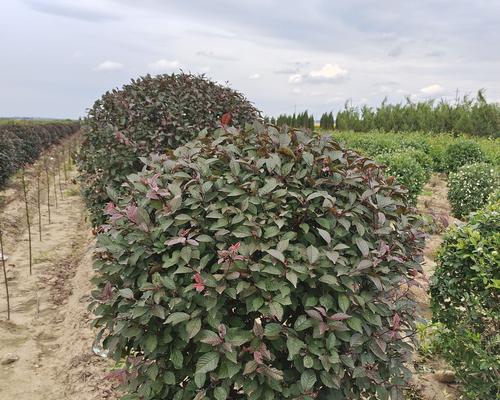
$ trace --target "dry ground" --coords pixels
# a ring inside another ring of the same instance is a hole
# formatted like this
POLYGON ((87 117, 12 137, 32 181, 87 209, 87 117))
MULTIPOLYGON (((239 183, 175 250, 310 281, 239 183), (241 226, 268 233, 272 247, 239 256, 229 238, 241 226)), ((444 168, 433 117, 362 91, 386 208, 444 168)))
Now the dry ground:
MULTIPOLYGON (((19 186, 15 184, 0 193, 1 199, 0 214, 4 216, 1 227, 6 231, 5 252, 8 256, 8 281, 11 293, 12 313, 11 321, 6 321, 5 293, 2 278, 0 278, 0 360, 10 352, 19 360, 7 365, 0 365, 0 399, 35 400, 90 400, 113 399, 118 397, 112 382, 104 377, 112 367, 112 362, 92 354, 92 346, 94 334, 89 326, 91 318, 87 308, 90 297, 92 270, 90 256, 92 238, 89 228, 84 219, 84 210, 75 183, 64 183, 64 198, 58 200, 58 209, 52 208, 52 223, 48 225, 46 205, 42 209, 42 217, 44 222, 43 241, 39 241, 36 227, 32 231, 34 264, 33 275, 29 276, 27 233, 25 227, 23 203, 19 195, 19 186)), ((416 374, 414 381, 416 392, 412 399, 445 400, 458 398, 456 385, 444 384, 436 380, 435 371, 447 368, 441 360, 421 360, 417 355, 415 360, 416 374)), ((426 187, 427 196, 420 196, 419 205, 420 212, 443 215, 452 223, 449 207, 446 200, 446 184, 442 177, 434 176, 426 187)), ((431 235, 426 245, 424 269, 427 275, 431 275, 435 266, 434 253, 440 242, 440 235, 431 235)), ((424 318, 430 319, 429 302, 426 279, 421 279, 423 287, 415 292, 419 302, 419 310, 424 318)), ((70 179, 76 174, 71 170, 70 179)))
MULTIPOLYGON (((69 181, 63 184, 63 199, 58 198, 58 208, 53 202, 52 223, 48 225, 46 203, 42 209, 43 241, 39 241, 37 227, 32 230, 33 250, 33 274, 29 276, 28 235, 25 228, 24 206, 18 183, 14 182, 7 190, 3 192, 2 223, 1 227, 4 232, 4 250, 8 258, 7 262, 8 280, 11 297, 11 321, 6 321, 6 303, 3 276, 0 280, 0 361, 10 353, 16 361, 7 365, 0 365, 0 399, 35 400, 91 400, 116 398, 111 387, 112 383, 103 378, 111 366, 110 362, 94 355, 92 351, 93 333, 89 326, 91 317, 87 310, 91 285, 89 281, 93 273, 90 262, 89 247, 91 240, 90 232, 84 220, 83 209, 76 186, 69 181)), ((36 208, 32 204, 33 222, 37 221, 36 208)))

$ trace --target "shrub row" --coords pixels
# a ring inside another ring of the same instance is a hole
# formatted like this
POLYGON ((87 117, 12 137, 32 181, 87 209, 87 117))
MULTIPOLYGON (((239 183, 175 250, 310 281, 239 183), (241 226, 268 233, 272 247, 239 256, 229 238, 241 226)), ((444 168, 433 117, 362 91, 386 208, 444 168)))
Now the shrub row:
POLYGON ((126 368, 119 373, 130 392, 125 399, 305 399, 395 399, 411 373, 404 367, 411 351, 416 307, 401 286, 412 280, 420 267, 420 252, 424 242, 407 202, 406 191, 392 178, 386 178, 375 162, 342 147, 330 136, 315 136, 296 130, 278 129, 255 122, 241 130, 225 127, 201 136, 166 154, 144 159, 143 171, 130 175, 124 192, 106 206, 108 222, 98 240, 95 264, 97 271, 94 310, 103 345, 118 362, 126 356, 126 368))
POLYGON ((86 137, 81 149, 79 158, 83 195, 91 214, 91 220, 95 227, 103 223, 102 210, 109 198, 108 190, 120 192, 127 175, 141 169, 142 164, 139 157, 176 147, 192 139, 203 129, 214 129, 221 125, 221 118, 225 115, 224 122, 239 126, 260 116, 259 111, 238 92, 199 76, 181 73, 169 75, 147 76, 134 80, 129 84, 104 94, 92 107, 85 121, 84 128, 86 137))
POLYGON ((31 163, 36 160, 44 149, 58 142, 64 137, 76 132, 79 128, 79 123, 75 122, 65 122, 43 123, 29 122, 31 123, 8 123, 0 125, 0 185, 4 184, 10 176, 25 165, 31 163))
POLYGON ((500 393, 500 365, 499 361, 500 347, 500 254, 500 203, 497 196, 491 196, 492 203, 485 208, 471 215, 467 223, 449 230, 438 253, 436 270, 432 278, 430 290, 433 319, 445 326, 440 331, 437 341, 437 347, 455 370, 463 385, 465 397, 472 399, 496 399, 500 393))
POLYGON ((389 153, 414 151, 415 150, 425 153, 427 156, 425 160, 419 156, 415 157, 423 167, 436 172, 452 172, 464 165, 480 162, 485 162, 500 166, 500 140, 475 138, 474 140, 464 137, 453 137, 449 135, 431 135, 424 133, 385 133, 375 132, 367 133, 345 132, 334 132, 333 135, 348 146, 353 148, 371 157, 375 157, 389 153))

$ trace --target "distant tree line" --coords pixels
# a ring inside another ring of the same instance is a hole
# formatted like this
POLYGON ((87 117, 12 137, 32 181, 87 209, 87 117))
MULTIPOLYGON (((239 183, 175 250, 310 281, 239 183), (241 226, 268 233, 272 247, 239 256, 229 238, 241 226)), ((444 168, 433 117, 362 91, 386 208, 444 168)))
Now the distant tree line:
MULTIPOLYGON (((474 99, 466 96, 451 103, 444 100, 414 102, 407 98, 405 103, 389 104, 384 100, 379 107, 373 108, 366 105, 361 107, 354 107, 346 102, 344 109, 338 112, 335 119, 332 112, 324 113, 320 119, 320 128, 332 130, 366 132, 375 130, 389 132, 398 132, 421 131, 439 133, 463 133, 480 136, 500 137, 500 105, 496 103, 488 103, 484 95, 484 91, 480 90, 474 99)), ((276 119, 272 118, 268 121, 277 125, 285 124, 292 127, 301 127, 314 128, 314 118, 306 112, 290 116, 283 114, 276 119)))
POLYGON ((315 123, 314 116, 309 114, 307 110, 297 114, 295 113, 291 115, 281 114, 277 118, 271 117, 272 118, 267 117, 265 121, 278 126, 285 125, 295 128, 302 128, 315 129, 315 123))

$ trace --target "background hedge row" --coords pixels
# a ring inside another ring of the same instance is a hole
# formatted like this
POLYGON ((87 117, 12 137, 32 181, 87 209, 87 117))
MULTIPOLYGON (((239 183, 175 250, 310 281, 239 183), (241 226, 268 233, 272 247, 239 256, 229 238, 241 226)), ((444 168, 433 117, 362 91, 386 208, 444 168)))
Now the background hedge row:
POLYGON ((70 122, 66 122, 37 123, 8 123, 0 125, 0 185, 4 184, 10 176, 25 165, 30 163, 36 160, 44 149, 58 142, 63 138, 75 132, 79 129, 79 122, 70 122))

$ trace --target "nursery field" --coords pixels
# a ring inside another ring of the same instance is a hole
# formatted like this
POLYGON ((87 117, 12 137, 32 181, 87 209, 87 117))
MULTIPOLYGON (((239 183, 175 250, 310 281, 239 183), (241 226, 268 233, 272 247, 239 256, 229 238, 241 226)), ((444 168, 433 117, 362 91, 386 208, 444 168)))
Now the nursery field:
MULTIPOLYGON (((243 94, 199 76, 183 74, 145 76, 100 97, 81 124, 66 122, 0 124, 0 203, 0 398, 30 399, 218 400, 248 399, 429 400, 492 399, 499 395, 500 370, 498 362, 500 210, 500 140, 476 132, 485 125, 494 131, 499 108, 482 100, 449 108, 461 116, 460 129, 471 128, 474 134, 447 134, 439 129, 428 132, 359 132, 360 123, 385 112, 341 114, 345 124, 356 116, 356 130, 338 130, 331 112, 322 119, 329 128, 313 132, 314 119, 306 112, 298 115, 305 128, 287 127, 288 116, 280 116, 281 126, 268 123, 243 94), (487 109, 484 125, 477 117, 487 109)), ((445 104, 406 105, 413 110, 425 109, 428 115, 442 115, 445 104)))

